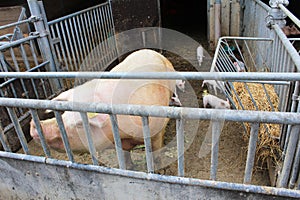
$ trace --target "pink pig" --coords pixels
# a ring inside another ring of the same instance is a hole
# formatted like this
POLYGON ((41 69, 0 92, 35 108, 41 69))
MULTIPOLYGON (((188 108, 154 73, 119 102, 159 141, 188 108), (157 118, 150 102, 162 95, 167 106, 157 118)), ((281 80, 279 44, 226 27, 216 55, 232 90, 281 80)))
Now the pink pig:
MULTIPOLYGON (((113 104, 126 104, 155 105, 168 106, 175 89, 175 80, 166 80, 146 79, 142 80, 116 79, 95 79, 62 93, 52 100, 80 102, 97 102, 113 104)), ((111 70, 115 72, 161 72, 174 71, 173 64, 162 55, 152 50, 143 49, 130 54, 126 59, 111 70)), ((100 151, 114 146, 114 139, 109 115, 98 113, 88 113, 89 125, 91 129, 93 142, 97 151, 100 151)), ((122 146, 124 150, 128 151, 137 145, 144 143, 143 132, 141 117, 137 116, 121 115, 117 115, 117 118, 122 146)), ((63 122, 65 127, 72 151, 77 152, 88 152, 88 145, 80 113, 69 111, 65 111, 62 115, 63 122)), ((56 119, 54 118, 41 121, 41 127, 47 143, 50 147, 58 151, 64 151, 64 146, 56 119)), ((152 147, 153 152, 161 148, 163 144, 163 138, 169 118, 149 117, 149 126, 151 135, 152 147)), ((36 125, 31 120, 30 134, 35 140, 39 141, 36 125)), ((131 163, 130 155, 129 157, 126 164, 131 163)))
POLYGON ((228 98, 227 101, 223 100, 224 99, 219 98, 216 96, 209 94, 205 94, 203 97, 203 104, 204 108, 206 108, 208 104, 213 108, 220 109, 230 109, 230 104, 228 98))

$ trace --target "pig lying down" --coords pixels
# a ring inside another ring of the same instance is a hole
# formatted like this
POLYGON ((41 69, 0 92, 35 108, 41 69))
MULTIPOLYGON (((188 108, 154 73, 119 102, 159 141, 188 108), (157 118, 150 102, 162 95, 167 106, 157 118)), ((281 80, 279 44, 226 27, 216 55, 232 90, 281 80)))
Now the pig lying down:
MULTIPOLYGON (((142 80, 116 79, 95 79, 62 93, 52 100, 80 102, 98 102, 112 104, 131 104, 168 106, 176 86, 175 80, 150 80, 146 79, 142 80)), ((111 70, 113 72, 163 72, 174 71, 173 64, 163 56, 155 51, 143 49, 132 53, 126 59, 111 70)), ((109 115, 98 113, 88 113, 89 124, 94 144, 97 151, 101 151, 107 148, 114 147, 114 139, 109 115)), ((137 116, 121 115, 117 115, 117 118, 123 150, 128 151, 137 145, 143 144, 144 142, 141 117, 137 116)), ((65 127, 72 151, 77 152, 88 152, 88 145, 80 113, 69 111, 65 111, 62 115, 62 119, 65 127)), ((60 132, 55 118, 41 121, 41 127, 47 143, 49 147, 59 151, 64 151, 64 147, 60 132)), ((169 120, 168 118, 149 117, 149 125, 153 152, 161 148, 163 144, 163 138, 166 126, 169 120)), ((31 120, 30 134, 36 141, 40 141, 35 124, 31 120)), ((127 164, 131 165, 130 154, 125 154, 127 164)))

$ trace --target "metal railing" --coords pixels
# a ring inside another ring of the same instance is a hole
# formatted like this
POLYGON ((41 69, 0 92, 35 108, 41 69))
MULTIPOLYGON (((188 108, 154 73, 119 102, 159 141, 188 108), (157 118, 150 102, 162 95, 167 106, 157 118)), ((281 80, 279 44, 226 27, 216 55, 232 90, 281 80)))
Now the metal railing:
MULTIPOLYGON (((244 179, 244 183, 251 183, 251 175, 253 170, 257 136, 259 131, 258 124, 263 123, 272 123, 287 124, 291 125, 293 134, 297 133, 297 128, 300 123, 300 113, 275 112, 257 111, 227 110, 192 108, 181 108, 157 106, 127 105, 113 105, 101 103, 91 103, 67 102, 43 100, 34 100, 1 98, 0 105, 7 107, 13 111, 12 107, 30 108, 32 117, 36 124, 40 124, 36 110, 41 109, 50 109, 55 111, 57 122, 60 127, 61 133, 64 139, 65 148, 70 161, 74 162, 72 151, 69 147, 64 125, 61 120, 61 115, 59 111, 72 111, 81 113, 81 116, 87 127, 85 129, 90 151, 91 157, 96 159, 95 149, 89 131, 89 127, 86 116, 88 112, 105 113, 110 115, 112 124, 116 127, 119 125, 113 120, 116 115, 133 115, 140 116, 143 123, 143 128, 146 133, 150 131, 147 125, 148 117, 167 117, 176 119, 177 126, 176 131, 178 137, 183 136, 184 132, 184 127, 182 127, 181 120, 185 119, 212 120, 213 132, 212 138, 216 139, 211 142, 217 145, 212 145, 211 170, 211 179, 216 181, 217 177, 218 149, 218 142, 219 138, 214 136, 220 135, 219 123, 223 120, 230 121, 247 122, 252 123, 250 140, 248 146, 248 153, 244 179)), ((206 79, 213 79, 230 81, 243 80, 251 81, 264 80, 269 81, 296 80, 300 80, 300 75, 297 73, 227 73, 195 72, 161 73, 127 73, 127 74, 107 72, 92 73, 88 72, 76 73, 52 72, 44 73, 8 73, 0 74, 0 77, 5 76, 10 76, 16 78, 60 78, 100 78, 110 79, 121 78, 126 79, 130 78, 139 79, 178 79, 178 77, 184 77, 187 79, 201 80, 206 79)), ((117 133, 118 128, 115 128, 114 139, 120 168, 124 169, 125 166, 120 137, 117 133)), ((184 150, 184 144, 178 141, 177 145, 178 159, 178 176, 184 176, 184 157, 182 153, 184 150)), ((152 152, 146 148, 147 168, 149 172, 153 172, 152 152)), ((51 157, 42 132, 39 128, 39 134, 46 157, 51 157)), ((19 139, 23 140, 22 134, 22 130, 17 121, 14 121, 14 125, 19 132, 19 139)), ((30 154, 26 141, 21 141, 25 153, 30 154)), ((150 146, 151 140, 145 140, 145 146, 150 146)), ((98 165, 97 161, 93 159, 93 164, 98 165)), ((6 146, 4 138, 0 140, 6 146)), ((2 133, 2 138, 6 137, 2 133)))
POLYGON ((118 55, 116 46, 114 25, 111 7, 111 1, 106 2, 86 9, 48 22, 49 30, 54 47, 55 53, 61 66, 60 71, 104 71, 106 67, 118 58, 118 55), (89 64, 93 62, 95 60, 100 64, 92 69, 89 64), (86 61, 87 65, 83 65, 86 61), (98 51, 93 53, 92 51, 98 51), (92 60, 85 60, 90 59, 92 60))

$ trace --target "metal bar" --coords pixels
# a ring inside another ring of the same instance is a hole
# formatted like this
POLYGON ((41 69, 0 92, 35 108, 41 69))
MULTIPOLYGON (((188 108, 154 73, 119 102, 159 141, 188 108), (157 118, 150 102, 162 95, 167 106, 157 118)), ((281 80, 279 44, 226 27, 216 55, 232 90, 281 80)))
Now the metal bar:
POLYGON ((149 125, 148 117, 142 117, 143 130, 144 140, 146 154, 146 158, 147 168, 148 173, 154 173, 154 165, 152 152, 151 139, 151 135, 149 125))
POLYGON ((0 47, 0 51, 3 51, 9 48, 14 47, 27 42, 31 40, 33 40, 37 38, 38 38, 40 37, 36 35, 34 36, 29 36, 25 38, 21 38, 21 39, 9 42, 6 44, 1 45, 0 47))
POLYGON ((278 187, 287 187, 289 177, 291 170, 291 168, 294 157, 298 140, 299 139, 300 127, 299 125, 295 125, 291 127, 291 131, 286 153, 282 169, 278 181, 278 187))
POLYGON ((76 49, 77 58, 80 64, 81 63, 82 63, 84 59, 83 52, 82 48, 81 39, 82 39, 79 34, 77 24, 79 24, 78 20, 78 16, 74 17, 73 18, 73 23, 69 23, 71 24, 71 28, 73 28, 72 26, 74 25, 75 34, 77 35, 72 37, 76 38, 75 45, 77 42, 76 49), (78 51, 79 49, 79 53, 78 51), (80 58, 79 56, 80 54, 80 58))
MULTIPOLYGON (((287 146, 289 139, 291 130, 291 126, 289 125, 285 134, 285 141, 284 139, 281 143, 281 148, 283 148, 283 155, 285 155, 286 151, 288 144, 287 146)), ((295 87, 293 92, 292 97, 298 97, 300 92, 300 83, 298 80, 295 84, 295 87)), ((297 111, 297 107, 298 103, 296 99, 297 98, 292 98, 292 106, 291 104, 290 112, 295 112, 297 111)))
POLYGON ((73 42, 69 42, 72 44, 72 51, 74 62, 74 63, 76 67, 75 71, 80 71, 80 63, 81 63, 78 50, 80 48, 77 45, 78 39, 80 38, 75 37, 74 31, 74 29, 76 33, 78 31, 72 27, 77 25, 74 24, 73 26, 74 21, 74 17, 73 19, 68 19, 69 25, 71 28, 70 27, 71 35, 70 37, 69 35, 69 39, 72 39, 73 42), (73 48, 75 49, 75 54, 73 49, 73 48), (73 24, 72 22, 73 20, 73 24), (73 46, 74 44, 74 48, 73 46))
POLYGON ((76 44, 75 39, 76 38, 72 38, 71 35, 72 34, 73 37, 74 33, 73 35, 73 30, 74 29, 70 28, 72 23, 71 24, 71 19, 67 19, 69 20, 66 20, 64 24, 65 24, 65 28, 67 33, 67 37, 68 41, 67 39, 69 46, 68 44, 68 48, 70 48, 72 56, 72 58, 70 56, 70 59, 72 59, 73 68, 74 71, 79 71, 78 61, 78 57, 76 57, 75 52, 74 48, 75 49, 77 49, 73 46, 76 44), (71 34, 70 33, 71 31, 71 34))
MULTIPOLYGON (((62 43, 61 47, 63 48, 66 53, 66 57, 65 59, 67 63, 69 60, 69 68, 67 68, 67 71, 74 71, 74 69, 70 53, 68 41, 66 37, 65 29, 67 28, 65 28, 66 22, 64 21, 62 21, 59 23, 62 37, 61 40, 62 38, 62 43)), ((59 30, 58 27, 57 29, 59 30)))
POLYGON ((177 119, 176 122, 176 132, 177 144, 178 168, 178 176, 184 177, 184 124, 183 119, 177 119))
MULTIPOLYGON (((298 139, 298 144, 296 150, 295 156, 294 159, 291 173, 289 183, 289 188, 292 188, 292 190, 295 186, 295 184, 300 173, 299 174, 300 162, 300 136, 298 139)), ((298 180, 300 180, 299 178, 298 180)))
POLYGON ((92 161, 94 165, 99 165, 97 157, 97 153, 94 145, 92 137, 92 133, 91 129, 89 125, 89 122, 88 117, 86 112, 80 112, 81 117, 84 130, 85 130, 86 137, 88 142, 89 151, 92 158, 92 161))
POLYGON ((11 152, 11 149, 7 142, 6 134, 5 136, 1 123, 0 126, 0 141, 4 150, 7 152, 11 152))
POLYGON ((296 50, 287 38, 285 34, 282 31, 280 27, 276 24, 271 26, 274 28, 274 29, 280 40, 286 49, 295 65, 296 66, 298 71, 300 71, 300 58, 298 52, 296 50))
POLYGON ((54 111, 55 116, 60 132, 65 149, 68 157, 71 162, 74 162, 74 159, 73 154, 71 150, 67 135, 66 129, 65 129, 61 114, 57 111, 54 111))
POLYGON ((283 4, 279 3, 278 6, 294 23, 299 27, 300 27, 300 20, 291 12, 286 8, 283 4))
POLYGON ((30 109, 30 110, 32 117, 33 121, 35 124, 36 129, 38 133, 41 144, 43 149, 46 156, 46 157, 51 158, 51 154, 46 142, 43 132, 37 112, 35 109, 30 109))
POLYGON ((108 2, 104 2, 106 3, 102 3, 95 6, 93 6, 83 10, 70 14, 56 19, 48 22, 48 25, 52 25, 59 22, 64 20, 70 18, 77 16, 90 10, 96 9, 96 8, 104 6, 108 4, 108 2))
POLYGON ((114 104, 114 105, 102 103, 92 103, 74 102, 62 101, 40 100, 29 99, 11 98, 6 98, 0 97, 0 106, 30 108, 41 109, 45 109, 67 111, 90 112, 113 114, 120 114, 142 116, 165 117, 173 118, 200 119, 211 120, 209 119, 245 122, 249 122, 283 124, 300 124, 300 113, 277 112, 261 111, 238 110, 222 109, 208 109, 198 108, 180 107, 158 106, 133 105, 131 104, 114 104))
POLYGON ((124 152, 122 148, 121 138, 120 137, 118 125, 117 120, 117 116, 113 114, 109 116, 111 121, 112 127, 114 138, 115 146, 117 154, 119 164, 119 168, 122 169, 126 169, 125 159, 124 154, 124 152))
POLYGON ((253 81, 262 81, 260 80, 269 81, 296 81, 300 80, 300 73, 289 73, 271 72, 267 73, 263 72, 252 72, 242 73, 234 72, 236 73, 228 72, 158 72, 136 72, 132 73, 114 72, 110 72, 104 71, 106 72, 40 72, 42 73, 34 72, 25 72, 27 73, 19 72, 0 72, 0 78, 52 78, 56 79, 61 78, 82 78, 93 79, 97 78, 108 79, 165 79, 175 80, 177 79, 200 80, 220 80, 222 81, 227 80, 231 80, 243 82, 252 80, 253 81))
MULTIPOLYGON (((49 41, 49 35, 45 33, 49 32, 47 31, 48 27, 44 27, 48 24, 44 23, 46 19, 42 20, 36 21, 34 22, 34 26, 36 30, 39 34, 39 38, 37 41, 39 45, 42 57, 43 57, 44 61, 50 61, 50 63, 47 70, 51 71, 55 71, 57 70, 54 56, 53 55, 51 45, 49 41)), ((42 19, 43 18, 42 12, 44 14, 43 7, 41 7, 37 1, 32 0, 28 0, 28 6, 32 15, 42 19)), ((60 86, 60 82, 57 80, 50 80, 51 86, 56 90, 61 87, 60 86)))
POLYGON ((26 19, 24 20, 20 20, 22 21, 15 22, 5 25, 0 26, 0 30, 16 26, 21 25, 27 23, 29 23, 33 20, 31 19, 26 19))
MULTIPOLYGON (((210 179, 212 180, 216 180, 217 176, 218 159, 219 143, 220 136, 221 132, 221 121, 213 120, 211 121, 212 129, 212 136, 211 153, 211 164, 210 179)), ((212 119, 214 119, 213 117, 212 119)))
POLYGON ((8 107, 7 110, 12 121, 18 137, 25 154, 29 154, 29 150, 26 138, 24 134, 20 124, 18 120, 18 118, 14 110, 13 109, 8 107))
POLYGON ((250 184, 251 182, 253 166, 254 166, 254 160, 256 152, 256 148, 257 144, 259 127, 259 123, 255 123, 251 124, 250 136, 248 148, 247 158, 245 171, 244 180, 243 184, 250 184))

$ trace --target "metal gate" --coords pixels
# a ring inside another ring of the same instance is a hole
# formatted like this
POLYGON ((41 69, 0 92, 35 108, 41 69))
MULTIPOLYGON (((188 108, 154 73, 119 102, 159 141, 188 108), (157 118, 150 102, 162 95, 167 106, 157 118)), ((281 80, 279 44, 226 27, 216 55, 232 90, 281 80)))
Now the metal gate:
MULTIPOLYGON (((278 124, 291 130, 288 142, 297 140, 299 136, 300 118, 300 113, 288 110, 291 101, 298 102, 294 99, 285 96, 299 89, 300 74, 288 71, 300 68, 300 60, 292 51, 278 29, 278 39, 268 38, 221 38, 212 67, 218 71, 236 71, 233 61, 239 54, 249 72, 205 72, 149 73, 144 72, 120 74, 111 72, 74 72, 80 69, 80 63, 88 51, 92 50, 94 45, 90 34, 97 29, 95 22, 100 18, 100 28, 106 30, 101 20, 102 12, 97 5, 94 10, 88 10, 49 23, 51 28, 47 29, 46 15, 42 12, 42 3, 34 0, 28 0, 33 16, 8 26, 14 26, 25 23, 34 23, 35 31, 30 30, 29 36, 1 43, 1 65, 4 70, 0 75, 5 80, 2 84, 0 103, 1 108, 8 114, 8 122, 0 128, 0 140, 4 150, 0 152, 0 166, 1 170, 0 197, 4 199, 10 198, 14 199, 49 198, 99 199, 134 198, 138 192, 138 198, 179 199, 185 198, 238 199, 242 197, 250 199, 275 199, 300 198, 300 190, 251 185, 251 180, 254 164, 254 158, 260 125, 265 123, 278 124), (278 112, 271 111, 229 110, 157 106, 127 105, 111 105, 103 103, 80 103, 45 100, 51 98, 66 87, 65 79, 93 79, 98 78, 121 79, 180 79, 184 77, 188 80, 214 80, 226 82, 226 88, 223 92, 231 99, 231 103, 236 106, 232 98, 232 82, 255 82, 263 85, 267 83, 275 86, 281 103, 278 112), (248 145, 247 158, 243 184, 221 182, 217 180, 219 136, 221 132, 220 123, 225 120, 250 124, 250 139, 248 145), (184 162, 185 134, 186 126, 184 121, 188 119, 199 120, 211 120, 212 126, 212 139, 211 152, 210 180, 202 180, 185 177, 184 162), (150 147, 148 117, 166 117, 176 120, 176 150, 178 177, 173 177, 153 174, 155 165, 150 147), (24 133, 29 131, 21 123, 25 113, 39 126, 41 117, 38 110, 53 110, 60 128, 68 161, 59 160, 52 157, 41 130, 38 131, 43 149, 43 156, 33 156, 24 133), (148 173, 125 170, 126 166, 118 129, 118 124, 115 119, 116 115, 127 115, 140 116, 143 127, 145 143, 145 155, 148 173), (88 123, 88 113, 104 113, 109 114, 113 128, 116 152, 120 169, 110 168, 99 166, 88 123), (61 118, 61 112, 71 110, 79 113, 83 122, 90 152, 92 163, 88 165, 75 162, 61 118), (274 72, 253 72, 261 67, 255 67, 260 62, 264 63, 265 54, 277 54, 276 45, 281 45, 282 52, 285 57, 283 64, 289 63, 286 68, 277 67, 277 62, 266 62, 274 72), (9 126, 14 129, 24 154, 15 154, 6 131, 9 126), (20 49, 26 73, 14 67, 15 72, 9 72, 10 65, 6 58, 11 57, 15 67, 19 63, 14 55, 14 47, 20 49), (263 55, 251 48, 261 42, 266 43, 271 51, 263 51, 263 55), (23 48, 28 45, 34 62, 34 67, 28 63, 28 57, 23 48), (38 47, 41 54, 35 53, 36 46, 30 45, 36 42, 41 43, 38 47), (45 31, 49 30, 52 35, 53 44, 45 31), (76 29, 74 24, 88 27, 80 29, 76 29), (240 53, 239 49, 242 45, 245 53, 240 53), (238 54, 234 54, 233 47, 237 50, 238 54), (89 29, 91 32, 83 33, 89 29), (22 90, 18 93, 17 88, 22 90)), ((110 35, 114 24, 110 24, 110 28, 106 34, 108 44, 104 41, 103 48, 107 47, 112 50, 103 51, 109 57, 102 57, 104 63, 109 63, 116 55, 114 38, 110 35)), ((284 160, 284 165, 280 179, 281 187, 287 187, 284 180, 290 177, 286 172, 292 169, 290 157, 286 156, 284 160)), ((96 35, 96 42, 102 43, 101 30, 96 35)), ((293 143, 294 150, 288 144, 287 151, 296 151, 296 147, 293 143)), ((103 8, 110 14, 108 7, 103 8)), ((274 25, 275 31, 279 28, 274 25)))

